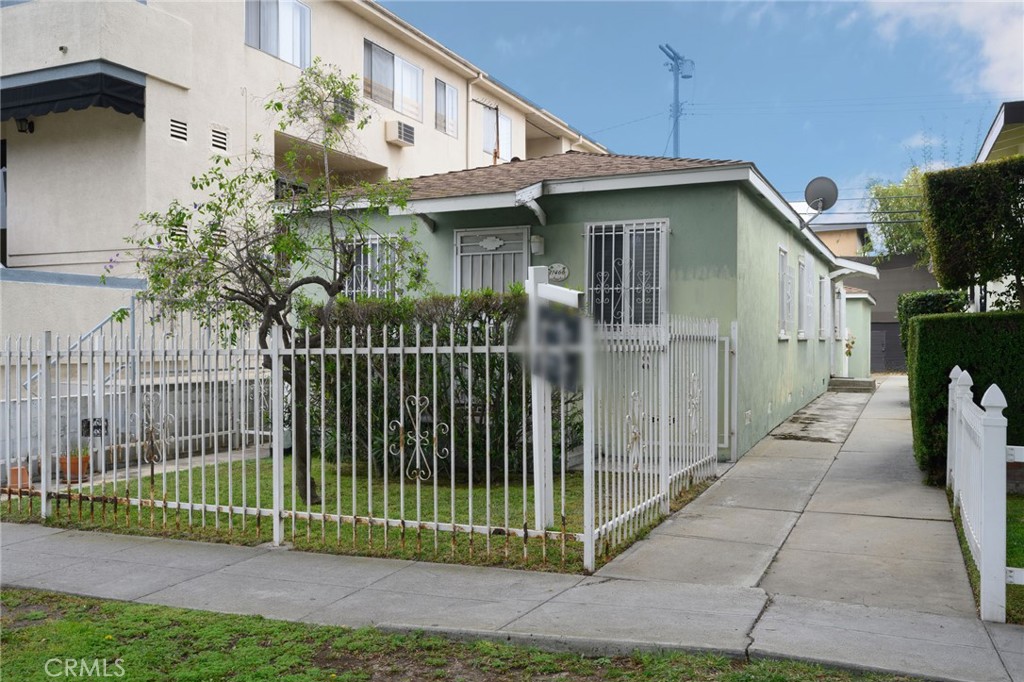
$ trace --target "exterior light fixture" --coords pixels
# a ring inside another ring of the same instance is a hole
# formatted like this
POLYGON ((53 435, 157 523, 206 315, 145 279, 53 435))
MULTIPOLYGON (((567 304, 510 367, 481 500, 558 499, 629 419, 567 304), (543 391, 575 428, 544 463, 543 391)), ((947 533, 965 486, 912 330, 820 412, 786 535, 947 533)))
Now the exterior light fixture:
POLYGON ((34 133, 34 122, 29 120, 26 118, 19 118, 15 121, 17 129, 19 133, 27 133, 29 134, 34 133))
POLYGON ((544 255, 544 237, 540 235, 532 235, 530 238, 530 250, 532 255, 544 255))

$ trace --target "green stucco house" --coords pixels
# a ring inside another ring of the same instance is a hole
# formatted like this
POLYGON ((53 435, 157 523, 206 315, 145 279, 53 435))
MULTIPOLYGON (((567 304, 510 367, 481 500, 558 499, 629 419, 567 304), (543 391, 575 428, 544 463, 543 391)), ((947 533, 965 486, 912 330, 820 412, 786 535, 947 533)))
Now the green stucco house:
POLYGON ((840 280, 851 274, 878 275, 873 267, 835 257, 751 162, 569 153, 413 179, 408 204, 375 227, 381 234, 412 224, 429 258, 429 278, 439 293, 485 288, 500 291, 525 279, 527 266, 548 265, 550 280, 585 292, 589 309, 597 322, 627 333, 632 326, 658 324, 663 313, 717 318, 722 335, 734 334, 736 350, 731 405, 722 405, 718 413, 731 415, 730 448, 720 455, 738 457, 790 415, 827 389, 829 378, 846 368, 841 330, 847 298, 840 280))

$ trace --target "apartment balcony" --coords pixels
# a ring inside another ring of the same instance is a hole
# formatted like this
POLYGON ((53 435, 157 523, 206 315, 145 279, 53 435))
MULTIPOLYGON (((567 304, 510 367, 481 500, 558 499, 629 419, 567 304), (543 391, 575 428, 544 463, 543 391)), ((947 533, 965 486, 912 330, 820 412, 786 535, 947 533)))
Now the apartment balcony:
POLYGON ((107 2, 62 2, 55 0, 38 0, 0 8, 1 56, 4 95, 9 88, 98 72, 94 65, 111 65, 143 77, 152 77, 186 88, 190 87, 193 70, 193 30, 185 20, 134 0, 118 0, 107 2))

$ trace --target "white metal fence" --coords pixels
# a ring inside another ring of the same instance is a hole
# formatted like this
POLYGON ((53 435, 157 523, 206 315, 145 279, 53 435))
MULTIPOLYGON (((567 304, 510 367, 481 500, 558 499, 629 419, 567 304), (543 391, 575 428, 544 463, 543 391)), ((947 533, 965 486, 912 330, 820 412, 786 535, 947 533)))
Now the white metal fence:
POLYGON ((596 555, 626 544, 668 510, 671 497, 687 486, 715 474, 718 448, 718 322, 666 317, 666 324, 591 336, 591 343, 565 350, 586 356, 582 392, 553 391, 549 409, 534 416, 527 347, 507 324, 319 330, 325 342, 312 346, 306 334, 286 344, 277 332, 266 349, 244 334, 232 346, 220 347, 215 335, 194 336, 188 328, 161 335, 103 329, 81 341, 51 337, 6 340, 1 352, 0 469, 6 511, 17 508, 82 525, 194 530, 376 553, 387 551, 576 562, 593 571, 596 555), (538 515, 538 498, 555 514, 538 515), (548 479, 533 474, 546 467, 548 479))
POLYGON ((972 393, 973 381, 969 373, 955 366, 950 375, 948 414, 947 467, 947 485, 951 488, 955 514, 959 514, 967 541, 980 575, 980 611, 982 620, 1006 622, 1006 584, 1024 584, 1024 569, 1007 566, 1006 541, 1006 466, 1008 462, 1024 462, 1024 447, 1007 446, 1007 419, 1001 414, 1008 404, 998 385, 993 384, 984 392, 980 407, 974 403, 972 393))

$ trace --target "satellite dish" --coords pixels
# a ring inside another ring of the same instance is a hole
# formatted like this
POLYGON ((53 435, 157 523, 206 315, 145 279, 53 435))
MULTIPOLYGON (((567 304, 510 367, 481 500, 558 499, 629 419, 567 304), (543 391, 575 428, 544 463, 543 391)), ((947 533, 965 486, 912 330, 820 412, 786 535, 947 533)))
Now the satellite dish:
POLYGON ((838 197, 838 189, 834 181, 827 177, 822 176, 814 179, 809 182, 805 190, 805 200, 808 205, 819 214, 835 205, 838 197))

